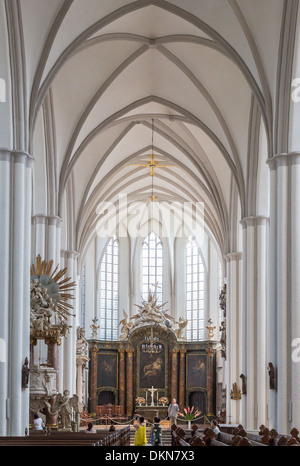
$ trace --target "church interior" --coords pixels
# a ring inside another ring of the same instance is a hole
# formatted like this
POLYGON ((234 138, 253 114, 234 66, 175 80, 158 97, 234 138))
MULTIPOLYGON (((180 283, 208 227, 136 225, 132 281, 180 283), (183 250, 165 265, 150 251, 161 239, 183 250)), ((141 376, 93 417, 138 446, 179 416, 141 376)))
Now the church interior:
POLYGON ((126 446, 133 444, 134 424, 143 416, 149 430, 155 417, 159 417, 167 444, 180 446, 239 445, 300 445, 300 202, 300 9, 298 0, 0 0, 0 445, 56 442, 67 445, 82 444, 126 446), (173 399, 179 407, 176 422, 171 424, 169 409, 173 399), (44 436, 35 432, 35 417, 42 419, 44 436), (96 437, 84 435, 90 422, 96 437), (211 421, 216 420, 220 433, 213 432, 211 421))

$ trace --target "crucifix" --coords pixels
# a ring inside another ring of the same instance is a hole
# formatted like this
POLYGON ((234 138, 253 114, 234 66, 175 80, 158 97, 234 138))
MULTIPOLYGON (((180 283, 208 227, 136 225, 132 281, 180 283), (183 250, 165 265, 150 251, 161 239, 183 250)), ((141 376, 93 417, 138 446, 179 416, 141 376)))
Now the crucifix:
POLYGON ((148 389, 148 390, 151 394, 151 406, 154 406, 154 394, 157 390, 158 389, 154 389, 153 385, 151 389, 148 389))

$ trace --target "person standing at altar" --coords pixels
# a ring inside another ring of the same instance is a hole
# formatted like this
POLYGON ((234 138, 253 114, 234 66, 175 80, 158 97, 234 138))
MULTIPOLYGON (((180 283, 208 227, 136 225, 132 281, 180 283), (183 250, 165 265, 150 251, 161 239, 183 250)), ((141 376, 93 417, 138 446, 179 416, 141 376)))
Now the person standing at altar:
POLYGON ((134 445, 137 446, 146 446, 147 444, 146 429, 146 425, 145 420, 143 416, 141 416, 136 424, 135 424, 132 426, 136 429, 135 436, 134 445))
POLYGON ((150 435, 150 442, 152 446, 162 446, 162 427, 160 423, 160 419, 158 417, 154 417, 154 423, 151 430, 150 435))
POLYGON ((177 419, 179 408, 178 404, 176 403, 176 399, 173 399, 171 404, 169 406, 168 410, 168 414, 170 421, 170 428, 171 428, 173 424, 177 425, 177 419))

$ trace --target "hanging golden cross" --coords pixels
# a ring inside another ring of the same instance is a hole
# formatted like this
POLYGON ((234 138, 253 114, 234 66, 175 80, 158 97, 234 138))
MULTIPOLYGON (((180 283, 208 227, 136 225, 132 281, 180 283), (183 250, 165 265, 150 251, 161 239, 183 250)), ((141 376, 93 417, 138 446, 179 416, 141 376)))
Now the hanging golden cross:
POLYGON ((169 165, 159 164, 154 158, 153 154, 150 154, 150 161, 146 164, 134 164, 130 166, 134 166, 147 167, 150 169, 150 176, 154 176, 155 172, 155 169, 158 168, 177 167, 173 165, 169 165))

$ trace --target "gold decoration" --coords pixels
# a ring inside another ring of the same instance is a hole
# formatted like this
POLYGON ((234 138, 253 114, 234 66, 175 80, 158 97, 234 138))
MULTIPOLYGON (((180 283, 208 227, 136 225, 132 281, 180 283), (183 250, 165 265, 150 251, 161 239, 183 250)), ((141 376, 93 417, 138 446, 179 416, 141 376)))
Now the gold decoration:
POLYGON ((238 387, 237 383, 233 383, 233 385, 232 389, 230 393, 230 398, 233 400, 240 400, 241 398, 241 391, 238 387))
POLYGON ((71 293, 76 285, 74 281, 70 283, 70 277, 65 277, 68 268, 59 270, 58 264, 52 273, 53 261, 42 261, 40 254, 36 259, 36 263, 31 265, 30 272, 31 276, 30 293, 30 310, 31 318, 30 322, 31 332, 30 339, 32 344, 36 345, 38 339, 44 339, 46 344, 55 343, 61 345, 61 337, 66 335, 70 327, 67 323, 69 316, 74 316, 71 312, 72 306, 68 301, 75 298, 71 293))

